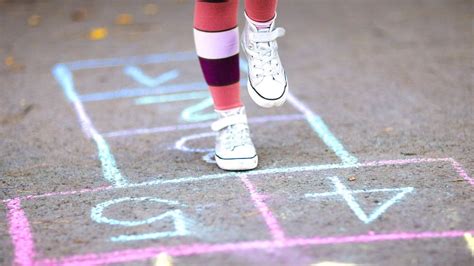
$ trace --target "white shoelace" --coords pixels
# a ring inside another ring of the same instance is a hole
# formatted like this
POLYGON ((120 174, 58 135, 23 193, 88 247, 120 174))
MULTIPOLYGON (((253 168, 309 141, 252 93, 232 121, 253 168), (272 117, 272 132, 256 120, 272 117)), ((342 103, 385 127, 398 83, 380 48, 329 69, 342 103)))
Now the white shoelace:
POLYGON ((218 138, 221 139, 226 149, 233 150, 239 146, 252 145, 250 138, 250 134, 249 129, 247 123, 247 119, 245 115, 241 114, 236 114, 228 117, 224 117, 214 122, 211 126, 213 131, 219 131, 218 138))
POLYGON ((240 146, 244 146, 251 145, 250 138, 249 129, 247 125, 243 124, 234 124, 236 125, 231 125, 222 131, 221 136, 222 139, 226 149, 230 150, 234 150, 236 148, 240 146))
POLYGON ((284 36, 285 32, 284 28, 279 27, 274 30, 270 32, 253 32, 249 33, 249 42, 251 42, 253 47, 255 47, 255 50, 247 50, 247 53, 255 60, 253 65, 256 71, 256 77, 262 76, 262 78, 269 75, 280 75, 281 66, 278 65, 277 56, 277 45, 275 41, 278 37, 284 36))

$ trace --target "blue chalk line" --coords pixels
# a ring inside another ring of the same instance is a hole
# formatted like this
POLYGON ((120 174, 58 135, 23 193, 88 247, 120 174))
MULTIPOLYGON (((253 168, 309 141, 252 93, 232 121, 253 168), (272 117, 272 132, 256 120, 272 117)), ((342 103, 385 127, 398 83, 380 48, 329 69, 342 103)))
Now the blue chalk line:
POLYGON ((156 96, 151 96, 141 97, 134 100, 135 104, 138 105, 144 105, 160 103, 164 103, 180 101, 199 99, 205 98, 209 97, 209 93, 206 89, 206 91, 199 91, 183 93, 171 94, 156 96))
POLYGON ((91 218, 94 222, 128 227, 132 227, 154 223, 158 221, 170 218, 173 220, 175 231, 168 231, 131 235, 121 235, 109 238, 112 241, 117 242, 164 238, 169 237, 184 236, 190 234, 186 228, 186 224, 184 216, 180 209, 176 209, 165 212, 157 216, 142 220, 136 221, 119 220, 110 218, 104 216, 104 211, 107 207, 124 202, 134 201, 135 202, 141 202, 146 201, 175 206, 185 206, 176 201, 150 197, 139 197, 137 198, 127 197, 115 199, 100 203, 91 209, 91 218))
POLYGON ((123 69, 124 74, 129 76, 136 81, 146 86, 150 87, 154 87, 162 84, 177 78, 179 75, 179 71, 175 69, 167 72, 163 73, 156 77, 151 77, 143 72, 141 68, 134 66, 128 66, 123 69))
POLYGON ((70 71, 64 64, 58 64, 53 68, 52 72, 54 76, 59 83, 69 101, 73 103, 75 110, 80 122, 82 130, 84 131, 87 136, 92 138, 96 144, 98 153, 98 157, 101 163, 101 167, 104 178, 110 182, 115 186, 123 186, 128 184, 128 180, 122 175, 118 168, 114 157, 107 142, 105 140, 97 131, 94 127, 90 119, 87 115, 81 102, 75 90, 72 73, 70 71))
POLYGON ((200 112, 205 109, 213 106, 213 100, 211 97, 207 97, 207 98, 194 105, 192 105, 184 109, 181 113, 181 117, 184 121, 191 122, 200 122, 204 121, 217 119, 218 115, 214 112, 210 112, 204 113, 200 112))

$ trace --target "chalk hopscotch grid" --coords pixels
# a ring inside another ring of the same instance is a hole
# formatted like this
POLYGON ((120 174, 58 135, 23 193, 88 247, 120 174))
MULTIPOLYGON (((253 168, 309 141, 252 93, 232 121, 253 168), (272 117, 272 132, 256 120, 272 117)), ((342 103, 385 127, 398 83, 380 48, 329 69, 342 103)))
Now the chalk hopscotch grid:
MULTIPOLYGON (((425 232, 399 232, 377 233, 370 231, 366 234, 324 237, 294 238, 286 238, 280 226, 269 208, 265 204, 265 197, 256 191, 248 176, 257 176, 263 174, 292 172, 285 168, 273 168, 246 172, 244 176, 234 173, 184 178, 177 180, 160 180, 131 184, 121 187, 107 186, 89 189, 33 195, 3 200, 7 208, 9 224, 9 232, 12 238, 14 249, 14 262, 19 265, 92 265, 124 262, 154 258, 158 253, 165 252, 172 256, 187 256, 213 253, 304 246, 331 245, 350 243, 369 243, 374 242, 442 238, 456 238, 463 237, 467 234, 474 234, 474 229, 463 231, 459 230, 435 232, 431 231, 425 232), (273 238, 272 240, 266 240, 216 244, 208 244, 202 243, 173 246, 159 246, 136 249, 127 249, 104 253, 94 253, 58 258, 48 258, 42 259, 37 257, 32 234, 27 217, 21 206, 21 200, 32 200, 40 198, 91 193, 107 190, 112 190, 175 183, 194 182, 212 179, 228 178, 235 177, 242 179, 249 192, 254 204, 261 213, 273 238)), ((368 167, 379 167, 416 164, 423 163, 448 163, 452 166, 454 171, 474 188, 474 180, 457 161, 451 158, 418 158, 416 159, 371 161, 352 166, 343 164, 321 165, 314 165, 310 167, 294 167, 294 171, 319 171, 329 169, 342 169, 368 167)))
MULTIPOLYGON (((469 177, 460 164, 450 158, 438 159, 423 159, 380 161, 359 164, 357 158, 350 154, 330 131, 322 119, 308 108, 294 96, 290 95, 288 100, 302 115, 324 143, 332 149, 341 160, 341 164, 315 165, 256 170, 242 175, 231 173, 173 179, 169 180, 157 180, 134 184, 130 184, 126 178, 122 176, 116 165, 115 160, 103 136, 97 132, 86 113, 80 96, 75 92, 72 71, 77 69, 107 67, 125 65, 159 63, 170 61, 184 61, 196 58, 195 54, 188 52, 178 53, 162 54, 143 57, 135 57, 99 60, 90 60, 59 64, 53 69, 53 74, 61 85, 66 95, 74 107, 85 135, 95 141, 102 166, 104 177, 114 185, 78 191, 54 193, 4 200, 7 206, 10 225, 9 229, 14 243, 15 257, 15 263, 22 265, 88 264, 106 263, 144 259, 156 256, 156 250, 164 249, 169 255, 177 256, 240 250, 308 245, 329 244, 425 238, 456 237, 469 233, 460 231, 382 234, 369 233, 368 235, 315 238, 289 239, 285 238, 284 233, 274 216, 264 201, 264 196, 259 195, 247 176, 251 175, 332 169, 417 163, 424 162, 449 161, 458 173, 473 186, 474 180, 469 177), (48 196, 69 195, 112 189, 171 183, 192 182, 227 177, 239 177, 249 192, 252 200, 264 219, 274 241, 259 241, 211 245, 203 244, 186 245, 175 247, 164 247, 117 251, 110 253, 82 255, 59 259, 46 259, 35 261, 35 253, 32 236, 26 216, 20 205, 22 199, 31 199, 48 196)), ((187 129, 177 126, 171 126, 154 129, 140 129, 119 134, 113 132, 107 133, 110 137, 145 133, 152 133, 187 129)), ((303 117, 295 115, 273 116, 274 121, 285 121, 298 120, 303 117)), ((96 100, 103 96, 95 94, 84 98, 88 100, 96 100)), ((168 87, 168 92, 180 91, 181 87, 168 87)), ((129 97, 130 90, 121 90, 122 96, 129 97)), ((265 121, 269 117, 259 117, 255 121, 265 121)), ((198 123, 198 127, 208 127, 208 123, 198 123)), ((162 80, 147 80, 159 84, 162 80)), ((132 68, 127 71, 137 71, 132 68)))
MULTIPOLYGON (((115 186, 125 186, 129 181, 118 169, 116 161, 104 136, 110 137, 125 136, 135 134, 143 134, 156 133, 207 127, 208 123, 187 124, 183 125, 176 125, 154 128, 124 130, 102 134, 97 131, 85 110, 81 96, 76 92, 73 73, 74 70, 124 66, 126 67, 125 72, 133 76, 144 84, 156 83, 150 85, 160 85, 163 81, 168 80, 178 74, 171 72, 171 77, 165 77, 158 80, 151 80, 136 68, 131 66, 140 64, 163 63, 173 61, 186 61, 195 59, 196 55, 192 52, 181 52, 179 53, 168 53, 139 57, 117 58, 98 60, 88 60, 57 64, 52 71, 54 76, 60 85, 69 101, 72 103, 80 122, 81 128, 84 133, 88 138, 92 138, 96 144, 104 178, 115 186)), ((323 120, 293 95, 289 94, 288 100, 296 109, 302 113, 302 118, 295 114, 249 118, 250 123, 258 123, 284 121, 300 120, 304 118, 315 132, 326 145, 341 159, 343 163, 351 165, 357 163, 357 158, 349 153, 332 133, 323 120)), ((104 92, 109 96, 104 96, 104 94, 91 94, 84 96, 90 100, 104 100, 108 97, 113 98, 111 92, 104 92)), ((174 92, 183 89, 182 87, 189 89, 189 84, 177 85, 172 88, 164 88, 166 92, 174 92)), ((126 89, 127 95, 121 92, 121 96, 125 97, 138 96, 132 93, 134 89, 126 89)), ((148 93, 157 93, 161 91, 159 87, 152 90, 148 88, 148 93)), ((242 70, 246 70, 247 66, 245 61, 241 60, 240 64, 242 70)), ((141 97, 146 92, 142 89, 140 92, 141 97)))

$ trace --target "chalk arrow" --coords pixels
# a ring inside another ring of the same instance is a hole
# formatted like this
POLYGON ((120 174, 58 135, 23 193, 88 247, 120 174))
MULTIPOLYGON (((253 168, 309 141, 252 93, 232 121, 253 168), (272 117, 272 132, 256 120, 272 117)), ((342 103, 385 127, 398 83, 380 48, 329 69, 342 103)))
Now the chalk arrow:
POLYGON ((124 74, 130 77, 136 81, 146 86, 151 87, 155 87, 159 85, 163 84, 171 80, 176 79, 179 75, 179 71, 175 69, 161 74, 161 75, 154 77, 152 77, 144 73, 142 69, 138 67, 134 66, 128 66, 124 68, 124 74))
POLYGON ((341 182, 338 177, 328 177, 332 182, 335 187, 335 191, 322 193, 311 193, 305 194, 305 197, 310 197, 314 198, 317 197, 340 196, 348 205, 357 217, 366 224, 370 223, 375 220, 381 215, 390 207, 394 204, 398 202, 408 193, 412 192, 414 189, 413 187, 391 188, 376 189, 364 190, 350 190, 343 184, 341 182), (396 192, 395 196, 394 196, 380 205, 376 208, 368 215, 364 211, 354 196, 354 194, 375 193, 392 193, 396 192))

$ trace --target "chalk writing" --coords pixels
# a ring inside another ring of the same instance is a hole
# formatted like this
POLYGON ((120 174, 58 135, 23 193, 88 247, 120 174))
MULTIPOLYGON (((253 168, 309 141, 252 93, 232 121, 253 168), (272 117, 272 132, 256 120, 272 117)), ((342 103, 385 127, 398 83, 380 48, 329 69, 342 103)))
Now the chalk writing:
POLYGON ((396 203, 401 199, 408 193, 413 191, 415 189, 412 187, 394 188, 390 188, 362 190, 350 190, 338 179, 340 178, 333 176, 335 177, 328 177, 332 182, 335 187, 335 192, 317 193, 311 193, 305 194, 305 197, 311 197, 316 198, 320 197, 341 196, 359 219, 367 224, 372 222, 385 212, 389 207, 396 203), (397 192, 396 195, 391 198, 379 206, 369 215, 365 213, 360 205, 356 200, 353 195, 355 194, 368 193, 381 193, 379 192, 388 193, 397 192))
POLYGON ((167 218, 171 218, 173 222, 175 230, 171 231, 160 232, 131 235, 122 235, 109 238, 113 241, 129 241, 151 239, 180 236, 184 236, 188 234, 182 211, 179 209, 171 210, 157 216, 138 221, 119 220, 106 217, 103 213, 106 208, 113 205, 128 201, 139 202, 146 201, 176 206, 183 206, 176 201, 162 199, 150 197, 140 197, 136 198, 126 197, 110 200, 99 204, 92 208, 91 213, 91 219, 99 223, 103 223, 112 225, 116 225, 130 227, 154 223, 167 218))

